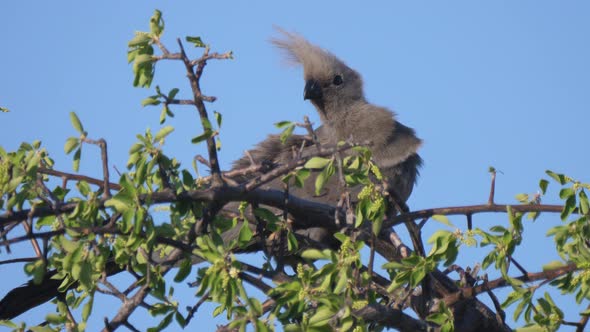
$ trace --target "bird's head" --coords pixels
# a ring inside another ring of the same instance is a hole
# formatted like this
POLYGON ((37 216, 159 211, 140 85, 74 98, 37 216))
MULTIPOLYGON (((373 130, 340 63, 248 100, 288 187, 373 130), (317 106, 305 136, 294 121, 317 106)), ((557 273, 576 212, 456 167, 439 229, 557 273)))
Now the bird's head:
POLYGON ((331 53, 309 42, 298 34, 287 32, 281 29, 276 29, 282 34, 282 38, 272 39, 273 44, 285 51, 290 62, 303 66, 305 84, 303 96, 305 100, 310 100, 318 110, 324 122, 333 120, 340 117, 338 113, 348 110, 347 106, 359 101, 364 101, 363 83, 360 75, 331 53))

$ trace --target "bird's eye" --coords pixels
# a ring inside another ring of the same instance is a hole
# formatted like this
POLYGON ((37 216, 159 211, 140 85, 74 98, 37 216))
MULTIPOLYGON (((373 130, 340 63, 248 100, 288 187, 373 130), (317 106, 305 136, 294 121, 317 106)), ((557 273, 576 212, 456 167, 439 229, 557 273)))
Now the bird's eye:
POLYGON ((336 75, 333 79, 333 84, 338 86, 339 85, 343 83, 343 80, 341 76, 340 75, 336 75))

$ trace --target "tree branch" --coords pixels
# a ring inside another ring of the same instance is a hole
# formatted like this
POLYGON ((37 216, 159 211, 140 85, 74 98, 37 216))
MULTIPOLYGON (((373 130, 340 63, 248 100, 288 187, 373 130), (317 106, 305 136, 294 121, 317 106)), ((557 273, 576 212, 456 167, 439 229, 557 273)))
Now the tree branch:
POLYGON ((404 332, 419 331, 430 331, 428 324, 424 321, 416 319, 406 314, 401 310, 377 304, 371 304, 363 308, 355 311, 354 310, 353 315, 368 322, 374 322, 388 327, 397 329, 404 332))
MULTIPOLYGON (((444 297, 443 300, 447 306, 449 306, 462 300, 472 298, 488 290, 492 290, 501 287, 510 286, 509 282, 502 277, 475 287, 468 287, 460 289, 459 291, 444 297)), ((533 273, 527 273, 522 276, 514 278, 524 282, 528 282, 542 280, 552 280, 579 269, 576 264, 571 263, 563 267, 551 270, 533 273)))

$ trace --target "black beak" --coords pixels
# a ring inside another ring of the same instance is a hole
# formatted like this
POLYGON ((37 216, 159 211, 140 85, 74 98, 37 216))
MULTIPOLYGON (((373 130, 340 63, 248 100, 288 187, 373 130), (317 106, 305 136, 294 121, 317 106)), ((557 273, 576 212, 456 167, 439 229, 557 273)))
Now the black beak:
POLYGON ((311 100, 319 99, 323 96, 321 87, 318 81, 312 79, 308 80, 307 80, 305 85, 304 92, 304 100, 310 99, 311 100))

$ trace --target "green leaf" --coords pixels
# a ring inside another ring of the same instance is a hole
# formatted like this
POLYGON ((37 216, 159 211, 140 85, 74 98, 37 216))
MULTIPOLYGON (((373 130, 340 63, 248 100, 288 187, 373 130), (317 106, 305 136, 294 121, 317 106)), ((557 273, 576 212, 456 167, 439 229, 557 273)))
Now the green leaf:
POLYGON ((202 48, 206 47, 201 38, 202 37, 188 36, 185 38, 187 42, 191 43, 195 46, 194 47, 202 48))
POLYGON ((80 145, 80 139, 75 137, 71 137, 66 140, 66 142, 64 148, 65 153, 68 154, 80 145))
POLYGON ((417 287, 422 280, 423 280, 426 275, 426 271, 424 267, 420 267, 415 269, 411 271, 410 278, 410 284, 412 288, 413 288, 417 287))
POLYGON ((575 195, 575 190, 572 188, 563 188, 562 190, 561 188, 559 195, 561 199, 566 199, 570 197, 571 196, 575 195))
POLYGON ((240 230, 238 238, 238 244, 242 247, 247 245, 251 240, 253 236, 253 233, 249 226, 248 222, 243 222, 241 227, 240 230))
POLYGON ((119 192, 116 196, 117 197, 124 197, 127 199, 129 199, 132 204, 132 198, 138 197, 137 196, 137 190, 134 186, 132 181, 128 174, 123 174, 123 176, 121 177, 119 182, 122 187, 124 190, 119 192))
POLYGON ((214 114, 217 124, 218 128, 220 128, 222 123, 222 114, 215 111, 214 110, 214 114))
POLYGON ((81 264, 80 279, 80 283, 86 290, 90 290, 91 289, 93 284, 92 279, 92 267, 91 263, 87 260, 83 260, 80 264, 81 264))
POLYGON ((313 157, 305 163, 304 167, 308 169, 322 169, 331 162, 331 159, 328 159, 320 157, 313 157))
POLYGON ((441 313, 433 313, 426 318, 427 321, 434 323, 438 325, 442 325, 446 322, 447 318, 447 316, 441 313))
POLYGON ((329 259, 330 257, 325 252, 315 249, 306 249, 301 255, 302 258, 310 260, 329 259))
POLYGON ((34 169, 35 171, 35 173, 41 159, 41 157, 40 153, 33 153, 33 154, 30 159, 29 159, 25 168, 26 171, 28 172, 34 169))
POLYGON ((141 106, 144 107, 148 105, 159 105, 161 102, 158 98, 157 96, 151 96, 147 98, 146 98, 141 101, 141 106))
POLYGON ((529 200, 529 196, 528 194, 520 193, 515 196, 516 200, 517 200, 521 203, 527 203, 529 200))
POLYGON ((325 184, 334 173, 335 172, 335 168, 331 160, 330 162, 322 171, 316 178, 315 187, 315 193, 316 195, 320 195, 321 191, 323 188, 325 184))
POLYGON ((193 144, 197 144, 211 137, 213 133, 213 131, 209 129, 202 134, 198 136, 193 138, 191 141, 193 144))
POLYGON ((318 308, 314 315, 313 315, 309 318, 309 322, 310 326, 315 326, 317 327, 322 326, 328 323, 333 317, 335 313, 328 307, 324 306, 323 306, 319 308, 318 308))
POLYGON ((349 237, 342 233, 338 232, 336 233, 334 233, 334 237, 339 241, 342 243, 343 243, 349 239, 349 237))
POLYGON ((5 320, 0 320, 0 326, 5 326, 13 329, 16 330, 21 331, 17 329, 20 327, 15 323, 11 321, 5 320))
POLYGON ((135 57, 134 66, 136 66, 138 68, 146 64, 151 64, 154 60, 153 56, 149 54, 140 54, 135 57))
POLYGON ((186 327, 187 324, 185 319, 180 312, 176 312, 175 315, 175 319, 179 325, 183 328, 186 327))
POLYGON ((375 236, 379 235, 381 231, 383 222, 383 218, 376 218, 372 223, 372 231, 375 236))
POLYGON ((45 266, 44 261, 40 259, 33 262, 27 263, 24 268, 26 273, 29 275, 33 276, 33 282, 37 285, 41 283, 45 275, 45 266))
POLYGON ((192 263, 190 259, 185 259, 180 263, 180 267, 178 271, 178 272, 174 278, 174 281, 178 283, 183 281, 187 278, 191 271, 192 267, 192 263))
POLYGON ((164 317, 156 327, 148 328, 147 331, 150 332, 162 331, 163 330, 170 325, 174 316, 174 312, 171 312, 164 317))
POLYGON ((567 199, 563 208, 562 212, 560 216, 563 221, 564 221, 575 211, 576 207, 576 196, 574 195, 570 195, 567 199))
POLYGON ((255 322, 256 331, 261 332, 266 332, 270 331, 268 326, 266 325, 268 324, 263 321, 258 319, 255 322))
POLYGON ((271 211, 267 209, 263 208, 258 208, 254 209, 254 215, 259 218, 266 221, 271 223, 275 223, 279 221, 278 217, 271 211))
POLYGON ((304 183, 305 181, 311 174, 310 170, 304 168, 300 168, 302 169, 297 170, 295 174, 295 185, 300 188, 302 188, 304 187, 304 183))
POLYGON ((83 305, 82 314, 82 319, 85 323, 87 321, 92 311, 93 307, 94 297, 92 296, 90 296, 88 300, 84 306, 83 305))
POLYGON ((145 220, 145 214, 146 214, 144 209, 140 208, 141 209, 137 209, 135 216, 133 232, 134 234, 139 235, 143 229, 143 225, 145 220))
POLYGON ((288 232, 287 236, 288 244, 288 251, 291 252, 296 251, 298 248, 298 242, 293 232, 288 232))
POLYGON ((161 140, 174 131, 174 127, 170 126, 166 126, 159 130, 157 134, 155 135, 154 140, 155 141, 157 142, 161 140))
POLYGON ((293 122, 289 121, 280 121, 282 122, 278 122, 274 124, 275 126, 276 127, 280 129, 281 128, 283 128, 289 126, 293 124, 293 122))
POLYGON ((543 195, 547 193, 546 192, 549 182, 547 180, 543 179, 541 179, 539 183, 539 186, 541 190, 543 195))
POLYGON ((73 170, 76 172, 78 172, 80 163, 81 155, 81 147, 79 147, 76 151, 73 158, 73 170))
POLYGON ((165 123, 166 117, 170 112, 170 111, 167 105, 165 103, 160 114, 159 123, 161 124, 165 123))
POLYGON ((202 125, 205 130, 205 131, 210 130, 212 130, 212 126, 208 118, 202 118, 201 121, 202 125))
POLYGON ((173 309, 170 305, 163 303, 157 303, 152 306, 151 307, 149 310, 150 315, 155 316, 162 315, 168 313, 173 309))
POLYGON ((144 148, 144 145, 140 143, 136 143, 134 144, 133 144, 129 151, 129 154, 132 154, 138 152, 144 148))
POLYGON ((79 132, 81 135, 85 135, 85 133, 81 122, 75 112, 70 112, 70 119, 73 126, 75 130, 79 132))
POLYGON ((48 314, 47 316, 46 314, 45 320, 51 324, 56 325, 58 325, 66 322, 66 317, 56 314, 48 314))
POLYGON ((553 178, 554 180, 558 182, 562 185, 566 184, 570 179, 566 176, 564 174, 560 174, 553 172, 549 170, 546 170, 546 174, 553 178))
POLYGON ((0 112, 5 113, 11 112, 10 111, 9 109, 4 107, 0 107, 0 112))
POLYGON ((580 210, 581 214, 586 215, 588 215, 590 211, 590 203, 588 198, 584 190, 581 190, 578 196, 579 198, 580 204, 579 202, 580 208, 580 210))
POLYGON ((294 130, 295 126, 294 124, 287 127, 283 131, 280 135, 280 139, 283 144, 285 143, 287 139, 291 136, 294 130))
POLYGON ((150 19, 150 30, 152 34, 159 37, 163 32, 164 28, 164 22, 163 20, 161 11, 157 10, 155 10, 154 14, 150 19))
POLYGON ((543 265, 543 271, 548 271, 553 270, 566 266, 563 262, 555 260, 543 265))
POLYGON ((168 99, 174 99, 178 93, 179 91, 179 89, 177 88, 172 88, 174 89, 170 90, 167 96, 168 99))
POLYGON ((131 206, 131 201, 128 199, 123 199, 123 197, 117 195, 113 197, 105 202, 105 207, 112 207, 118 212, 124 212, 128 210, 131 206))
POLYGON ((143 32, 136 32, 134 38, 129 41, 128 43, 128 47, 135 47, 143 45, 147 45, 153 39, 147 33, 143 32))
POLYGON ((450 221, 447 216, 435 214, 431 217, 432 219, 445 225, 450 227, 454 227, 454 226, 450 221))
MULTIPOLYGON (((86 181, 80 180, 82 181, 77 182, 76 185, 76 186, 81 194, 86 197, 91 193, 91 189, 89 185, 86 181)), ((58 188, 60 188, 59 186, 58 188)))
POLYGON ((344 291, 345 291, 348 284, 349 279, 347 275, 347 270, 345 269, 341 269, 339 273, 338 272, 337 282, 333 289, 334 294, 340 294, 344 291))
POLYGON ((546 327, 535 324, 533 325, 517 328, 513 331, 517 332, 544 332, 548 331, 546 327))

